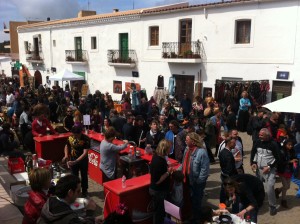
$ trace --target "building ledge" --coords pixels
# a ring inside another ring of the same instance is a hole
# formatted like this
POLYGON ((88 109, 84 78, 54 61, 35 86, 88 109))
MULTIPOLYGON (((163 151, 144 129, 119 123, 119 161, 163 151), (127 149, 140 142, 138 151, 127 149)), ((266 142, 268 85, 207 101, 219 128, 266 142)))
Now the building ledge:
POLYGON ((66 61, 67 64, 88 64, 88 61, 66 61))
POLYGON ((202 63, 202 59, 200 58, 193 58, 195 59, 187 58, 163 58, 162 61, 170 63, 195 63, 193 64, 198 63, 202 63))
POLYGON ((134 63, 108 63, 109 66, 119 67, 128 68, 133 68, 137 65, 134 63))
POLYGON ((10 30, 9 29, 3 29, 4 33, 8 33, 6 34, 10 33, 10 30))

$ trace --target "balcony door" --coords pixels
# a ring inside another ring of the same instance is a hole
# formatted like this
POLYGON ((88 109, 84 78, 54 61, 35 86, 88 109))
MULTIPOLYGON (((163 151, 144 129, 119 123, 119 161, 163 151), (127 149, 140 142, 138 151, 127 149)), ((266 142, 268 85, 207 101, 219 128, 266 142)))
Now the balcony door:
POLYGON ((178 53, 183 54, 186 52, 191 50, 191 43, 192 25, 192 20, 190 19, 186 19, 184 20, 180 20, 180 32, 179 36, 180 52, 178 53))
POLYGON ((120 49, 119 47, 120 52, 120 56, 122 60, 127 60, 128 58, 128 53, 129 55, 128 50, 129 50, 128 47, 128 33, 123 33, 119 34, 119 43, 120 49))
POLYGON ((32 57, 36 58, 39 57, 39 42, 38 38, 34 38, 33 41, 34 47, 33 51, 34 49, 34 56, 32 57))
POLYGON ((82 61, 82 38, 80 37, 75 37, 75 60, 78 61, 82 61))

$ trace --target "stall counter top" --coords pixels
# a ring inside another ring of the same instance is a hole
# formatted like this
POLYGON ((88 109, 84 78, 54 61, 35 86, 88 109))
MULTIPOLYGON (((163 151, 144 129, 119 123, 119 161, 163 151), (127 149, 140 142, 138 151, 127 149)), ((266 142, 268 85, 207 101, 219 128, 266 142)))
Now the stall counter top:
POLYGON ((150 174, 146 174, 141 176, 129 179, 126 180, 126 188, 122 188, 122 178, 121 178, 107 182, 103 184, 104 188, 106 188, 116 194, 119 195, 128 193, 140 188, 149 186, 150 184, 150 174))
POLYGON ((44 135, 46 136, 34 137, 35 142, 36 141, 39 142, 43 142, 55 140, 54 139, 52 135, 44 135))

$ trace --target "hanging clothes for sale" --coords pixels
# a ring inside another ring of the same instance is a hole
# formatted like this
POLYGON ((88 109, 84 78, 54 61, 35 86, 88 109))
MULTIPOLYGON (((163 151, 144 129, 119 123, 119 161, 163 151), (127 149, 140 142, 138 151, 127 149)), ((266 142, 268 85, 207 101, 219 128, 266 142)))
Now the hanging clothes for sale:
POLYGON ((241 99, 241 94, 244 90, 248 92, 250 101, 253 108, 257 108, 266 103, 266 97, 268 92, 270 88, 269 80, 242 80, 238 81, 228 80, 216 80, 215 89, 215 100, 219 103, 227 105, 231 104, 233 105, 238 104, 240 97, 241 99))
POLYGON ((160 75, 159 74, 157 81, 157 87, 160 88, 164 88, 164 76, 160 75))
POLYGON ((153 95, 153 97, 160 109, 161 107, 161 105, 165 102, 167 93, 169 93, 166 90, 166 88, 161 89, 157 88, 155 88, 153 95))
POLYGON ((169 80, 169 88, 168 86, 169 90, 168 88, 169 92, 169 95, 174 96, 175 95, 175 91, 176 83, 175 77, 170 77, 169 80))

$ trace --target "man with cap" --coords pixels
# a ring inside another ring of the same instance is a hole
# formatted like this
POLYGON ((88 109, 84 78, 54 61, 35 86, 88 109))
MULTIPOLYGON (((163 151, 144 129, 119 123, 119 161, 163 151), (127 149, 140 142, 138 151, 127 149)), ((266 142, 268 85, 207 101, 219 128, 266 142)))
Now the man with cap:
POLYGON ((207 151, 204 147, 203 139, 199 135, 193 132, 187 134, 186 139, 186 143, 187 147, 186 148, 183 156, 182 165, 177 169, 182 171, 184 175, 184 181, 189 187, 191 197, 192 209, 193 218, 192 219, 192 223, 198 223, 200 216, 201 212, 200 210, 204 191, 209 173, 209 166, 210 162, 208 156, 207 151))

